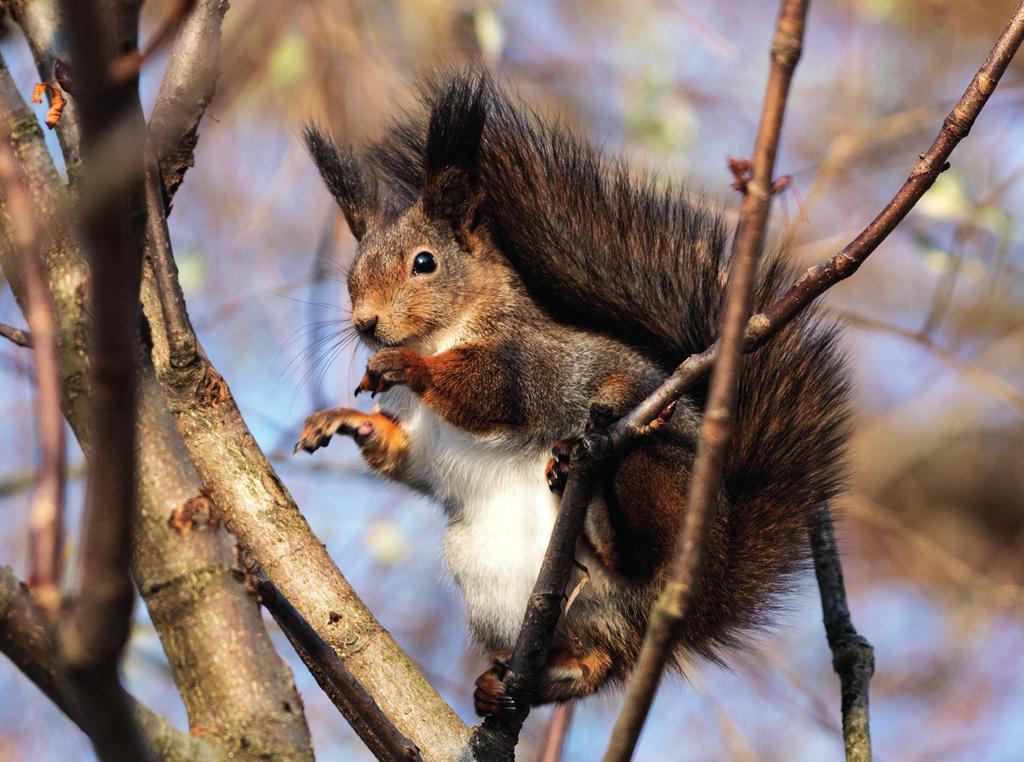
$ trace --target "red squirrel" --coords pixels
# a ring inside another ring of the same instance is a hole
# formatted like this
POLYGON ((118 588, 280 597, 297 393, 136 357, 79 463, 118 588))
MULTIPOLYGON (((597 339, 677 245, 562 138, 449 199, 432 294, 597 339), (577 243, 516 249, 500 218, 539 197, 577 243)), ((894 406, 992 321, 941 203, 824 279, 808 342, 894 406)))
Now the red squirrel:
MULTIPOLYGON (((721 212, 602 154, 586 140, 522 107, 484 74, 452 73, 424 88, 425 115, 405 115, 377 142, 358 149, 338 145, 311 125, 305 133, 308 148, 359 245, 348 279, 353 325, 373 353, 356 393, 371 392, 380 404, 372 413, 339 407, 310 415, 296 449, 313 452, 339 433, 354 438, 371 470, 436 498, 447 518, 444 558, 465 599, 470 629, 491 652, 492 667, 478 679, 474 700, 481 716, 503 710, 503 660, 513 646, 550 536, 565 473, 551 446, 583 434, 593 410, 610 420, 622 415, 657 387, 680 361, 715 341, 728 264, 728 229, 721 212)), ((676 667, 695 654, 718 661, 763 625, 809 557, 809 533, 817 510, 842 489, 849 416, 849 383, 834 327, 807 313, 787 326, 769 345, 743 360, 735 424, 694 601, 675 651, 676 667)), ((649 611, 664 584, 684 514, 705 388, 683 398, 668 423, 604 466, 577 545, 575 587, 585 574, 586 584, 562 618, 532 702, 539 704, 582 697, 627 677, 638 655, 649 611)), ((790 280, 790 271, 775 252, 763 264, 755 302, 762 307, 790 280)))

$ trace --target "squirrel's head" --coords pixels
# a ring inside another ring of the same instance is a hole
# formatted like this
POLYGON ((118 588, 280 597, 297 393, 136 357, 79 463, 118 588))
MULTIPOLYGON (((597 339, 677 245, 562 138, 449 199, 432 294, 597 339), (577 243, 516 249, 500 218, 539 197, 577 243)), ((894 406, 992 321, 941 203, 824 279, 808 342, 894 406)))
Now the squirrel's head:
POLYGON ((486 113, 483 95, 485 83, 482 79, 449 87, 434 105, 424 149, 422 187, 419 199, 402 211, 395 211, 384 196, 375 175, 350 147, 339 147, 313 127, 308 127, 304 138, 327 186, 339 204, 359 245, 348 279, 353 325, 370 346, 422 345, 428 352, 435 339, 464 320, 471 305, 494 279, 493 259, 482 220, 482 195, 478 188, 477 159, 486 113))

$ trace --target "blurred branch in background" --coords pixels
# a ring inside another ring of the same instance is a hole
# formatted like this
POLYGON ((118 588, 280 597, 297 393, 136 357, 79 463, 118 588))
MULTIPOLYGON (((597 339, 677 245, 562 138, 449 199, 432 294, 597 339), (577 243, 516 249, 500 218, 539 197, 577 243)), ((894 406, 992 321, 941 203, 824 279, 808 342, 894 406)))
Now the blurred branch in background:
POLYGON ((25 330, 14 327, 6 324, 0 323, 0 336, 18 346, 25 348, 31 348, 32 344, 31 335, 25 330))
POLYGON ((537 762, 560 762, 564 745, 572 719, 573 713, 576 705, 573 701, 555 705, 552 711, 550 720, 547 727, 541 752, 537 762))
POLYGON ((7 211, 11 219, 12 239, 20 259, 26 287, 26 316, 32 336, 19 331, 8 337, 26 347, 32 344, 37 386, 37 416, 42 455, 38 483, 31 507, 29 522, 30 533, 29 540, 30 569, 28 580, 34 596, 49 619, 55 620, 60 606, 64 547, 65 444, 64 421, 61 406, 61 375, 53 300, 46 282, 39 237, 28 191, 14 155, 9 134, 0 137, 0 175, 7 211))
POLYGON ((923 347, 945 364, 959 372, 965 379, 982 390, 1005 403, 1024 418, 1024 394, 1002 379, 974 363, 962 359, 952 350, 940 345, 923 330, 915 331, 905 328, 885 320, 858 314, 848 310, 834 311, 837 316, 850 325, 868 330, 888 333, 923 347))
POLYGON ((136 507, 136 359, 142 250, 138 244, 142 218, 140 177, 144 122, 137 97, 138 75, 116 81, 111 71, 115 58, 123 49, 134 50, 138 8, 109 6, 104 14, 93 0, 68 0, 61 5, 68 25, 77 104, 80 108, 82 172, 81 203, 76 220, 91 270, 90 306, 91 435, 95 444, 88 473, 77 586, 67 614, 60 620, 60 651, 70 682, 76 692, 84 726, 101 761, 110 762, 152 759, 152 749, 136 724, 119 677, 121 653, 129 637, 135 595, 130 576, 131 543, 136 507), (125 181, 121 187, 110 187, 110 177, 125 181), (108 147, 115 134, 119 146, 115 152, 108 147))

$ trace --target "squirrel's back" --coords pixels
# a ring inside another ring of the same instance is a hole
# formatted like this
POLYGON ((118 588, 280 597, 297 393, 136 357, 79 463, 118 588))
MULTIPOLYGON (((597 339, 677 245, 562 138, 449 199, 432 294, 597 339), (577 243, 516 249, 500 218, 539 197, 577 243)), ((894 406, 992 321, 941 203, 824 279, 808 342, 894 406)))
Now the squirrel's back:
MULTIPOLYGON (((729 229, 721 211, 634 170, 621 160, 609 158, 561 124, 519 106, 486 77, 476 73, 450 73, 423 88, 425 105, 448 120, 480 119, 473 109, 487 109, 478 169, 486 213, 499 248, 514 265, 531 294, 555 319, 614 336, 644 350, 668 372, 689 355, 703 350, 716 340, 729 262, 729 229)), ((734 431, 722 479, 730 510, 719 526, 708 562, 709 573, 727 575, 732 593, 725 599, 708 590, 702 592, 704 632, 694 633, 698 650, 712 656, 715 645, 730 644, 741 630, 758 625, 794 572, 803 568, 809 555, 808 535, 817 511, 841 489, 844 476, 844 451, 849 432, 849 376, 837 344, 837 328, 808 311, 790 323, 767 346, 743 358, 734 431)), ((425 120, 414 116, 402 120, 367 153, 401 196, 415 197, 422 172, 425 120)), ((781 251, 764 257, 754 308, 766 306, 794 277, 781 251)), ((690 394, 697 407, 704 407, 704 387, 690 394)))

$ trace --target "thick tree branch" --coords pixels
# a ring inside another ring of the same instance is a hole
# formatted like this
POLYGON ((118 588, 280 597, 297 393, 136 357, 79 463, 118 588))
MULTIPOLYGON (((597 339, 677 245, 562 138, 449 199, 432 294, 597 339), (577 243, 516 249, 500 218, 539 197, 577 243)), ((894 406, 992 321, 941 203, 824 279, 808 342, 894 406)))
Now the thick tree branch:
MULTIPOLYGON (((0 567, 0 651, 59 708, 78 725, 82 726, 81 713, 72 697, 72 692, 55 658, 51 634, 26 589, 16 578, 8 567, 0 567)), ((168 762, 214 762, 223 758, 210 746, 175 729, 164 720, 131 698, 125 697, 159 761, 168 762)))
MULTIPOLYGON (((197 523, 187 533, 168 526, 173 512, 194 500, 208 500, 167 411, 146 352, 140 354, 140 398, 138 428, 139 499, 133 559, 135 579, 161 639, 175 681, 181 691, 192 729, 239 759, 310 760, 312 752, 301 704, 287 667, 274 650, 253 597, 246 592, 234 559, 234 542, 224 533, 197 523), (225 654, 247 654, 249 658, 225 658, 225 654)), ((40 229, 47 232, 44 245, 48 279, 56 305, 62 359, 65 412, 86 454, 93 448, 89 420, 89 364, 86 309, 89 272, 84 257, 68 232, 67 199, 44 145, 37 120, 19 96, 0 59, 0 113, 15 140, 15 151, 29 186, 40 229)), ((18 301, 24 306, 25 286, 7 226, 0 229, 0 262, 18 301)), ((157 313, 153 332, 164 330, 157 313)))
MULTIPOLYGON (((356 595, 314 535, 245 424, 225 382, 202 351, 190 323, 151 168, 147 184, 148 246, 154 274, 143 282, 144 311, 151 323, 161 322, 163 331, 153 331, 153 359, 165 396, 190 455, 228 527, 283 597, 290 603, 340 658, 401 734, 414 742, 427 760, 454 758, 466 740, 466 728, 356 595)), ((373 717, 360 719, 372 726, 373 717)))
POLYGON ((56 321, 53 304, 41 258, 39 237, 28 190, 17 163, 8 134, 0 142, 0 181, 3 185, 14 245, 20 259, 26 287, 26 315, 34 340, 34 360, 37 382, 37 416, 42 454, 38 484, 31 506, 29 548, 30 564, 29 583, 37 600, 50 618, 54 619, 60 606, 64 543, 65 445, 64 422, 61 406, 62 396, 56 321))
POLYGON ((183 180, 185 172, 193 165, 200 121, 215 92, 219 70, 218 62, 221 43, 221 24, 228 7, 228 0, 198 0, 193 10, 180 27, 170 54, 169 61, 149 123, 150 132, 158 159, 168 212, 174 195, 183 180))
MULTIPOLYGON (((207 492, 220 509, 226 524, 284 598, 292 604, 319 637, 329 645, 397 729, 419 747, 425 761, 457 758, 467 739, 468 730, 357 596, 315 536, 249 431, 224 380, 205 356, 195 337, 178 334, 172 347, 166 330, 172 324, 179 327, 190 326, 175 274, 170 245, 153 240, 149 246, 155 274, 143 280, 144 311, 150 322, 163 324, 165 313, 169 319, 164 331, 153 330, 153 359, 167 401, 189 453, 203 479, 207 492)), ((150 224, 150 235, 161 236, 162 226, 150 224)), ((155 212, 151 193, 150 213, 155 212)))
POLYGON ((869 726, 869 684, 874 671, 873 649, 866 639, 858 634, 852 622, 847 603, 842 570, 829 508, 826 504, 821 504, 810 538, 815 570, 820 592, 827 640, 833 657, 833 667, 840 679, 841 689, 841 709, 844 743, 847 762, 870 762, 872 756, 869 726))
POLYGON ((617 721, 604 759, 608 762, 627 762, 631 759, 653 699, 691 605, 701 565, 710 516, 719 498, 723 466, 734 425, 739 370, 744 341, 743 332, 751 311, 758 263, 768 222, 773 191, 775 160, 792 76, 800 57, 809 0, 782 0, 771 49, 771 66, 752 161, 752 176, 746 187, 732 256, 719 339, 721 350, 712 374, 682 529, 678 538, 669 581, 652 610, 640 654, 628 687, 624 707, 617 721))

